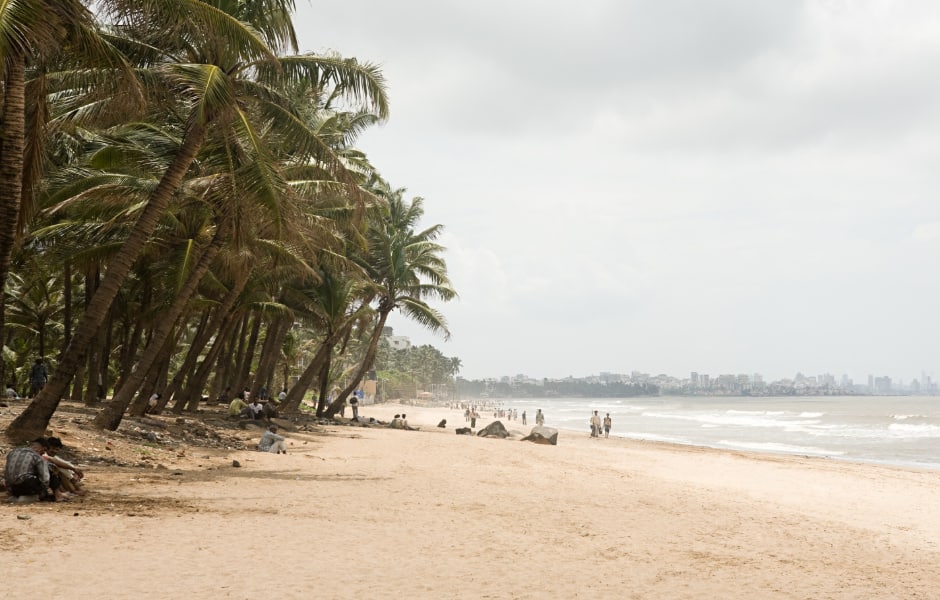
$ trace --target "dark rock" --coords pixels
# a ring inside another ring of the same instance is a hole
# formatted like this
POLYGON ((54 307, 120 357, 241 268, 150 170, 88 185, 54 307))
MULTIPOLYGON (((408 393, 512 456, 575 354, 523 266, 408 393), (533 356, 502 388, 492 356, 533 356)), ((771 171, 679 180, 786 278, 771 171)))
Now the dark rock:
POLYGON ((538 444, 557 445, 558 431, 557 429, 541 426, 537 426, 532 428, 529 435, 521 439, 521 441, 530 441, 538 444))
POLYGON ((457 435, 472 435, 472 429, 467 427, 463 427, 465 428, 457 428, 455 431, 457 435))
POLYGON ((241 467, 241 465, 239 461, 235 460, 232 461, 232 466, 236 468, 241 467))
POLYGON ((478 430, 477 436, 484 437, 497 437, 503 439, 509 436, 509 433, 501 422, 502 421, 494 421, 479 431, 478 430))
POLYGON ((442 419, 437 425, 438 428, 446 428, 446 419, 442 419))

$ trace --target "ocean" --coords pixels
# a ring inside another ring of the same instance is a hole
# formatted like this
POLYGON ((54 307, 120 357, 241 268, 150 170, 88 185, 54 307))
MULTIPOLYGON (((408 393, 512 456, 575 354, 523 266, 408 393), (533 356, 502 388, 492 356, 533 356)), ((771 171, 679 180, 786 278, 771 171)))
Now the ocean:
POLYGON ((551 398, 529 399, 489 398, 486 402, 526 412, 529 424, 534 424, 535 411, 540 408, 547 418, 544 425, 589 435, 588 417, 597 409, 602 419, 609 412, 612 419, 612 436, 716 448, 823 457, 845 460, 935 469, 940 470, 940 398, 924 396, 730 397, 690 397, 663 396, 644 398, 551 398))

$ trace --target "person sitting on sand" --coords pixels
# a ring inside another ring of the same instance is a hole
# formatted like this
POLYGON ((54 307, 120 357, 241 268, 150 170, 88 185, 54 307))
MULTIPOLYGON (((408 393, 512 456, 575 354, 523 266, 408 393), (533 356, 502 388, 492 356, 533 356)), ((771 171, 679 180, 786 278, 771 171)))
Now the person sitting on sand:
POLYGON ((46 448, 46 440, 42 438, 36 438, 29 447, 22 447, 13 449, 7 454, 4 472, 4 479, 7 491, 12 500, 23 501, 53 497, 53 493, 50 489, 50 477, 46 461, 41 457, 46 448))
POLYGON ((263 406, 259 400, 255 399, 247 406, 248 416, 253 419, 262 419, 263 406))
POLYGON ((285 437, 277 434, 278 427, 272 424, 268 428, 268 430, 263 433, 258 446, 259 451, 280 454, 287 454, 285 437))
POLYGON ((400 414, 395 414, 392 420, 387 427, 401 429, 402 427, 402 420, 400 414))
POLYGON ((58 453, 64 448, 61 439, 57 437, 49 437, 43 458, 47 461, 47 466, 50 470, 50 479, 52 480, 54 474, 59 480, 59 485, 54 488, 57 500, 67 499, 69 494, 84 495, 86 491, 82 488, 81 481, 85 474, 79 467, 59 457, 58 453))
POLYGON ((262 409, 262 415, 265 420, 270 421, 270 419, 279 416, 278 408, 278 403, 274 398, 270 398, 263 404, 262 409))
POLYGON ((415 431, 419 429, 420 428, 409 426, 408 422, 407 421, 406 414, 402 414, 401 417, 401 428, 405 430, 415 431))
POLYGON ((145 411, 146 414, 157 414, 158 412, 157 408, 160 400, 162 396, 160 393, 156 392, 149 397, 147 407, 145 411))
POLYGON ((233 399, 229 406, 229 416, 236 417, 243 416, 247 416, 248 412, 248 404, 244 400, 244 396, 240 393, 235 399, 233 399))

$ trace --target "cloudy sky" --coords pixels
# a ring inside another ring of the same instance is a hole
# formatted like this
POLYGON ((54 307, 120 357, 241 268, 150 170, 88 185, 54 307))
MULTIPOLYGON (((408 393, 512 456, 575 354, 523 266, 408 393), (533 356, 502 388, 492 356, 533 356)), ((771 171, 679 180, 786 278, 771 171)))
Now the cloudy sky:
POLYGON ((463 360, 462 376, 473 378, 518 374, 541 378, 638 371, 676 375, 761 372, 767 379, 828 373, 866 382, 868 373, 902 379, 940 376, 940 165, 940 2, 862 0, 617 0, 541 1, 299 0, 295 22, 304 52, 333 50, 384 66, 393 110, 390 122, 362 137, 360 144, 391 184, 425 199, 426 224, 445 224, 446 259, 460 299, 442 306, 453 336, 447 343, 396 317, 390 321, 396 332, 463 360))

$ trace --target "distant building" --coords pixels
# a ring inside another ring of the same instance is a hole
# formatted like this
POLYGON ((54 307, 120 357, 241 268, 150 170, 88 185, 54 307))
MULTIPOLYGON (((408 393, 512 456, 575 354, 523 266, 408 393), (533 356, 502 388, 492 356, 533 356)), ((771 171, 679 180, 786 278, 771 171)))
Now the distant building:
POLYGON ((394 350, 406 350, 412 347, 410 340, 407 336, 395 336, 393 332, 393 327, 385 326, 382 333, 383 337, 387 340, 390 347, 394 350))

